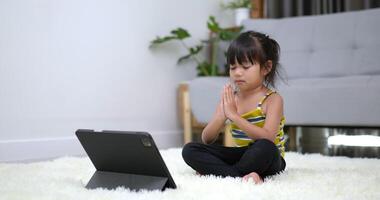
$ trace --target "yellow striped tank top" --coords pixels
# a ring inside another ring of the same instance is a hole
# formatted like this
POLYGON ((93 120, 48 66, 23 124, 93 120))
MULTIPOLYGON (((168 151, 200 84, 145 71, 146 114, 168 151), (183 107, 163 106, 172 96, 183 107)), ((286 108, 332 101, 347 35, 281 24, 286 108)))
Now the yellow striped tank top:
MULTIPOLYGON (((272 94, 276 92, 275 91, 269 90, 266 94, 259 102, 257 106, 254 110, 248 112, 242 115, 242 117, 251 123, 257 126, 262 128, 264 126, 265 122, 265 116, 262 111, 262 105, 266 98, 272 94)), ((237 147, 247 146, 252 143, 254 142, 254 140, 248 137, 236 124, 232 122, 228 127, 227 125, 227 132, 231 133, 235 143, 237 147)), ((279 126, 277 135, 274 142, 275 144, 278 148, 280 152, 282 157, 284 157, 285 151, 285 141, 283 128, 285 123, 285 120, 284 115, 281 119, 279 126)))

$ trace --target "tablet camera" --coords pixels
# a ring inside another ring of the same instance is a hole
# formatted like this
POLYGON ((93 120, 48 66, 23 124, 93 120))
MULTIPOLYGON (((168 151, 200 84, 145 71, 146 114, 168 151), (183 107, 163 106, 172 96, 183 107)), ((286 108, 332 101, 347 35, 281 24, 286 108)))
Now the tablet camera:
POLYGON ((148 138, 143 137, 141 140, 143 145, 146 147, 151 147, 152 145, 150 139, 148 138))

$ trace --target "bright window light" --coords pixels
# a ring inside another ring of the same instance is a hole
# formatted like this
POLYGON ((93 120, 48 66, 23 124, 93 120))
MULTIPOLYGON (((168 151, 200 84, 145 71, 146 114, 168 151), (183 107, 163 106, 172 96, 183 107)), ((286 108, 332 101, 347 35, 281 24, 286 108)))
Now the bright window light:
POLYGON ((380 136, 368 135, 334 135, 336 136, 332 136, 328 137, 328 144, 329 146, 334 145, 355 146, 372 147, 380 147, 380 136))

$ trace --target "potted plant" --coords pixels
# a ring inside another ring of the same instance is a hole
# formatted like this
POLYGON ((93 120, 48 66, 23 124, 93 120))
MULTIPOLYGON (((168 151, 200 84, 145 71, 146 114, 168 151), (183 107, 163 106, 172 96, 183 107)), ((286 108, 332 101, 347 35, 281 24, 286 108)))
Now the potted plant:
POLYGON ((194 60, 197 64, 198 76, 216 76, 225 75, 227 72, 220 72, 217 63, 216 65, 217 56, 217 49, 220 41, 229 41, 235 38, 239 34, 243 27, 234 28, 236 29, 226 28, 221 28, 216 20, 214 16, 210 16, 207 22, 207 26, 210 32, 210 36, 207 40, 203 40, 199 42, 199 44, 192 47, 186 44, 186 40, 191 37, 190 33, 184 28, 178 28, 171 31, 170 35, 164 36, 157 36, 157 38, 151 41, 150 46, 152 48, 161 44, 171 41, 178 41, 189 53, 183 56, 178 59, 177 64, 180 64, 186 60, 194 60), (209 59, 203 60, 199 59, 199 55, 206 47, 210 48, 210 54, 209 59))
POLYGON ((252 8, 251 1, 252 0, 232 0, 226 4, 222 4, 222 7, 226 8, 224 9, 229 9, 234 10, 235 16, 235 24, 236 26, 240 26, 243 20, 248 19, 250 14, 250 9, 252 8))

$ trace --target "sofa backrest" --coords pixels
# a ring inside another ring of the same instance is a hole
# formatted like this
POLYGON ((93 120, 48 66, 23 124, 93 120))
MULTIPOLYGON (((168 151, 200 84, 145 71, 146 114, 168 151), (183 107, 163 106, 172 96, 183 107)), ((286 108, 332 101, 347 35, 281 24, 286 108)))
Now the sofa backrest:
POLYGON ((334 77, 354 75, 363 75, 380 74, 380 9, 369 9, 369 10, 314 16, 297 17, 278 19, 250 19, 243 21, 244 30, 253 30, 265 33, 274 38, 280 44, 281 50, 280 62, 284 68, 289 79, 317 77, 334 77))

